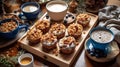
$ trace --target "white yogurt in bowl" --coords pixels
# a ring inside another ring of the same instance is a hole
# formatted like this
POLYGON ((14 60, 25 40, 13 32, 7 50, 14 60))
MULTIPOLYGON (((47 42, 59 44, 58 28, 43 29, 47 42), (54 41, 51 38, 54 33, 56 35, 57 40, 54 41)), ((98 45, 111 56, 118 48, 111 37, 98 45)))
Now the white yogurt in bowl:
POLYGON ((64 4, 54 3, 56 4, 51 4, 47 7, 48 9, 49 10, 53 12, 61 12, 67 9, 66 5, 64 4))
POLYGON ((50 16, 51 20, 58 21, 59 21, 63 20, 67 12, 68 4, 66 2, 59 0, 57 1, 52 1, 48 3, 47 3, 46 7, 48 15, 50 16))

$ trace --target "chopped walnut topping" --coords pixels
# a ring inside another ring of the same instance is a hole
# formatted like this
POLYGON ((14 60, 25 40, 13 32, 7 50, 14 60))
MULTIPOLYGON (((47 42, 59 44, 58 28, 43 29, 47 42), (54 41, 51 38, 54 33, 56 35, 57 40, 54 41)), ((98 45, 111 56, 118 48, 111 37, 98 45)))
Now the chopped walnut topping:
POLYGON ((84 26, 86 26, 90 21, 90 16, 87 14, 79 14, 76 19, 78 20, 76 21, 84 26))
POLYGON ((17 28, 17 25, 15 21, 11 20, 11 21, 3 23, 1 23, 0 27, 0 31, 3 32, 8 32, 12 31, 17 28))
POLYGON ((91 17, 87 14, 79 14, 77 17, 77 19, 81 19, 79 20, 84 21, 88 19, 89 18, 91 17))
POLYGON ((50 32, 54 34, 55 35, 59 35, 63 33, 65 33, 66 29, 66 27, 62 24, 55 23, 55 25, 54 23, 50 29, 50 32))
POLYGON ((42 36, 42 31, 38 29, 35 29, 31 30, 28 34, 28 38, 27 36, 28 40, 33 41, 39 40, 42 36))
POLYGON ((41 41, 45 44, 47 45, 50 44, 48 45, 53 44, 57 42, 57 37, 50 33, 45 33, 47 34, 43 35, 41 41))
POLYGON ((37 24, 36 28, 38 29, 43 30, 47 28, 49 28, 50 24, 51 23, 47 20, 43 20, 38 23, 40 24, 37 24))
POLYGON ((83 30, 83 29, 82 25, 73 23, 72 25, 71 23, 69 27, 68 25, 68 34, 71 35, 81 35, 81 34, 83 30))
POLYGON ((68 46, 72 45, 72 43, 76 44, 76 41, 74 37, 70 36, 69 37, 65 37, 61 39, 60 38, 59 45, 59 46, 63 47, 61 46, 65 46, 70 45, 68 46))

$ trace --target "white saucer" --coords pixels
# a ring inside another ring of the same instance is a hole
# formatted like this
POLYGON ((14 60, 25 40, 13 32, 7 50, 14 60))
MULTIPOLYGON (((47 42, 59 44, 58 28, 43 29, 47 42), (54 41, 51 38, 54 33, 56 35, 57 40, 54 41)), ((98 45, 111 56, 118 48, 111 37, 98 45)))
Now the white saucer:
POLYGON ((114 59, 115 57, 116 59, 116 57, 119 53, 120 52, 117 42, 113 41, 110 43, 111 47, 111 52, 108 53, 107 57, 99 58, 94 57, 96 56, 91 56, 87 51, 87 44, 86 46, 87 41, 91 38, 88 38, 85 42, 84 46, 85 44, 85 54, 92 60, 98 62, 108 62, 114 59))

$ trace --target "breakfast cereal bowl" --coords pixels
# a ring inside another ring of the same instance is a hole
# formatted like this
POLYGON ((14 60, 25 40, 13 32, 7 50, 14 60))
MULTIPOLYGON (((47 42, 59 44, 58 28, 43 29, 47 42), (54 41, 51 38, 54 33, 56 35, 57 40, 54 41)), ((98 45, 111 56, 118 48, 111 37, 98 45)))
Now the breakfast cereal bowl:
POLYGON ((90 31, 90 36, 91 40, 95 42, 95 43, 102 44, 108 44, 113 41, 114 37, 114 33, 110 30, 104 27, 97 27, 93 29, 90 31))
POLYGON ((59 1, 52 1, 48 3, 47 3, 46 7, 49 17, 50 15, 51 20, 58 21, 63 20, 67 12, 68 4, 66 2, 58 0, 59 1))
POLYGON ((0 37, 3 38, 8 39, 12 39, 16 37, 20 29, 25 28, 27 31, 27 25, 19 25, 19 22, 17 20, 10 18, 9 19, 5 19, 0 21, 0 37))

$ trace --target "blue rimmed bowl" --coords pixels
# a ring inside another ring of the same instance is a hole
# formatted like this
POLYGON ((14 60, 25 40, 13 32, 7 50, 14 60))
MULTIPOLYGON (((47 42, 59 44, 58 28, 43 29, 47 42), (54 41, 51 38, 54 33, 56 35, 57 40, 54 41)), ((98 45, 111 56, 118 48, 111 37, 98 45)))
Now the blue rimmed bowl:
POLYGON ((36 2, 27 2, 21 5, 21 10, 22 10, 22 13, 20 14, 20 17, 25 16, 28 20, 35 20, 36 18, 38 18, 39 13, 41 12, 40 6, 39 3, 36 2), (32 11, 26 11, 26 10, 24 10, 24 8, 29 6, 29 8, 27 8, 27 10, 32 10, 32 11), (34 8, 33 7, 36 7, 36 9, 34 8), (22 13, 24 13, 22 14, 22 13), (31 7, 32 6, 32 7, 31 7))
POLYGON ((90 35, 90 39, 96 43, 98 44, 108 44, 111 43, 113 40, 114 39, 114 33, 110 30, 104 27, 96 27, 94 28, 90 31, 89 35, 90 35), (106 40, 106 39, 109 39, 109 40, 106 40), (103 34, 103 32, 105 33, 103 34), (94 36, 94 39, 93 36, 94 36), (101 39, 101 42, 100 42, 101 39), (105 38, 107 38, 105 39, 105 38), (102 32, 102 33, 101 32, 102 32), (93 33, 94 33, 94 34, 93 33), (110 35, 110 36, 109 36, 110 35), (95 37, 96 37, 96 38, 95 37), (109 38, 110 38, 110 39, 109 38), (103 39, 103 40, 102 39, 103 39))
POLYGON ((6 23, 7 22, 11 22, 12 21, 16 23, 17 27, 14 29, 10 31, 5 32, 1 31, 0 32, 0 37, 6 39, 11 39, 15 38, 21 29, 25 28, 26 31, 28 27, 27 25, 19 25, 19 22, 17 20, 10 18, 7 19, 5 19, 0 21, 0 25, 6 23))
POLYGON ((93 47, 95 51, 100 51, 97 53, 98 55, 102 53, 106 56, 103 57, 107 56, 108 53, 112 51, 109 49, 111 41, 112 42, 114 38, 114 33, 110 30, 104 27, 96 27, 94 28, 90 31, 90 40, 89 38, 90 43, 88 42, 90 44, 92 44, 92 48, 93 47))

